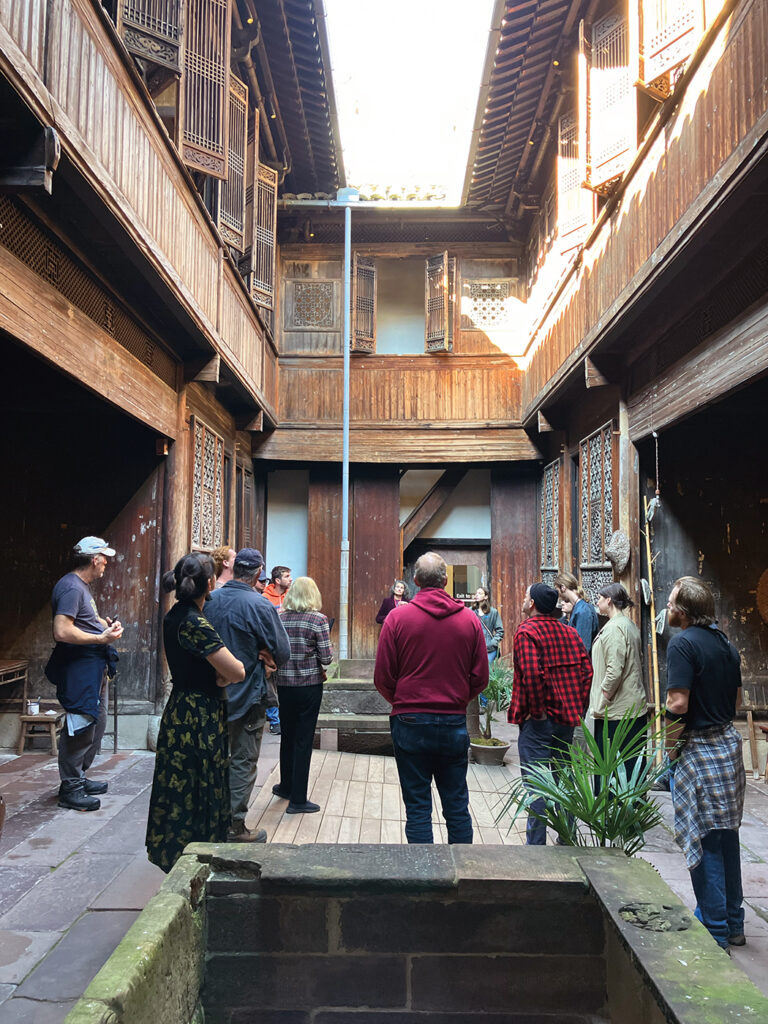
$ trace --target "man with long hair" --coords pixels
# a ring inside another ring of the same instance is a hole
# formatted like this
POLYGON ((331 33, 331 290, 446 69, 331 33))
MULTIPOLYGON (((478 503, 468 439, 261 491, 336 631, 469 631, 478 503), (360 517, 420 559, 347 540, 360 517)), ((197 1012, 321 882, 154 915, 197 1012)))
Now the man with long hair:
POLYGON ((746 782, 740 733, 733 724, 736 708, 740 704, 741 676, 739 652, 716 626, 714 600, 711 590, 698 577, 686 576, 674 581, 667 605, 669 625, 682 630, 668 643, 666 713, 674 719, 668 729, 679 735, 679 757, 673 766, 672 795, 675 817, 675 837, 684 854, 697 900, 696 914, 722 948, 745 945, 739 837, 746 782))

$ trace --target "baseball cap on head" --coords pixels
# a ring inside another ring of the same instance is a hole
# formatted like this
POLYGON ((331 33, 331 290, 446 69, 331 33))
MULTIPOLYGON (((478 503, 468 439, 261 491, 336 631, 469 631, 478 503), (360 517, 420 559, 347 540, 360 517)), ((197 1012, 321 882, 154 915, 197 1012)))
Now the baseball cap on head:
POLYGON ((81 539, 74 547, 75 553, 85 555, 94 555, 101 554, 111 557, 115 556, 116 551, 108 545, 107 541, 101 538, 93 536, 88 536, 81 539))
POLYGON ((269 576, 266 573, 263 567, 262 566, 262 570, 259 576, 258 580, 261 584, 261 582, 266 582, 269 580, 269 576))
POLYGON ((240 566, 246 569, 254 569, 264 565, 264 560, 261 552, 256 549, 250 548, 243 548, 237 552, 234 563, 235 566, 240 566))

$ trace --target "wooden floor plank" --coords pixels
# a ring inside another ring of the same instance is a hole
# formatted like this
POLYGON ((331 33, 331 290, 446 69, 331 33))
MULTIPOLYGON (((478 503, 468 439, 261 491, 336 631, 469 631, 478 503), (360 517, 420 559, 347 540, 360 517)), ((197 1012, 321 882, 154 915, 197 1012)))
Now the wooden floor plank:
POLYGON ((329 794, 323 809, 324 813, 341 816, 344 814, 349 783, 349 781, 336 778, 332 780, 329 794))
POLYGON ((404 819, 405 815, 404 807, 402 803, 400 790, 400 786, 386 783, 382 787, 382 806, 381 817, 384 819, 400 821, 404 819))
POLYGON ((363 817, 361 824, 359 842, 362 843, 377 844, 381 842, 381 819, 375 818, 363 817))
POLYGON ((371 755, 370 759, 368 777, 368 781, 372 783, 383 783, 384 779, 385 759, 384 755, 371 755))
POLYGON ((362 819, 365 799, 365 788, 366 784, 364 781, 350 780, 348 784, 344 812, 344 816, 362 819))
POLYGON ((395 784, 399 786, 399 777, 395 759, 393 758, 385 758, 384 771, 384 782, 390 784, 395 784))
POLYGON ((356 754, 352 771, 352 779, 356 781, 361 781, 366 782, 368 778, 369 763, 369 759, 366 755, 356 754))
POLYGON ((318 842, 317 835, 322 824, 323 816, 321 811, 313 814, 305 814, 296 816, 299 820, 299 824, 293 841, 298 844, 306 844, 318 842))
POLYGON ((382 814, 382 793, 383 783, 366 782, 363 817, 370 817, 381 818, 382 814))
POLYGON ((381 842, 384 844, 399 844, 403 843, 403 831, 400 820, 392 820, 382 819, 381 824, 381 842))
POLYGON ((352 817, 342 816, 341 823, 338 835, 338 843, 357 843, 361 841, 360 836, 362 821, 358 816, 352 817))
POLYGON ((342 820, 341 815, 323 815, 321 824, 317 835, 316 842, 321 843, 337 843, 342 820))
POLYGON ((336 779, 349 781, 352 777, 353 768, 356 755, 349 752, 341 752, 339 763, 335 775, 336 779))

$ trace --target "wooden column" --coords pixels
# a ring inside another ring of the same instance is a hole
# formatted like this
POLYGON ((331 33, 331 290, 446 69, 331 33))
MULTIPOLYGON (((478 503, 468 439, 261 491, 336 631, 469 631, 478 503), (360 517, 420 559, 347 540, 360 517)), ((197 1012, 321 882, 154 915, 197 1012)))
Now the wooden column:
POLYGON ((307 574, 315 580, 321 592, 325 614, 336 619, 331 635, 336 648, 338 635, 340 576, 339 570, 341 534, 341 471, 339 465, 327 465, 310 468, 308 509, 307 574))
POLYGON ((499 610, 505 630, 504 654, 511 653, 512 636, 521 619, 521 608, 527 586, 539 580, 537 544, 537 503, 538 475, 534 469, 520 469, 513 471, 495 468, 491 474, 491 560, 492 602, 499 610))
POLYGON ((619 578, 635 603, 634 616, 639 624, 642 599, 640 588, 640 546, 641 538, 639 532, 641 517, 639 483, 639 454, 629 435, 629 418, 627 404, 620 400, 618 409, 619 441, 618 492, 617 528, 625 533, 630 541, 631 554, 629 563, 624 573, 619 578))
POLYGON ((399 512, 399 478, 397 467, 384 466, 361 469, 355 474, 352 485, 351 578, 350 618, 351 658, 374 658, 379 630, 375 617, 382 599, 388 592, 400 569, 399 512))

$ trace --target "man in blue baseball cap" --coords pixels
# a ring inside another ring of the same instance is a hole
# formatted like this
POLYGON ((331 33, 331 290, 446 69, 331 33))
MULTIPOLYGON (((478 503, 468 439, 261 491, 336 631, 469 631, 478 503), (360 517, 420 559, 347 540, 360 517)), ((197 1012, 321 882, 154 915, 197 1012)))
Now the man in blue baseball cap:
POLYGON ((234 557, 233 578, 214 591, 204 613, 233 655, 243 662, 246 672, 245 681, 227 686, 232 822, 228 837, 231 842, 266 842, 265 830, 249 830, 245 824, 249 801, 256 778, 267 704, 269 699, 265 665, 267 659, 273 665, 280 666, 290 659, 290 642, 275 607, 257 592, 264 565, 263 555, 255 548, 242 548, 234 557))
POLYGON ((99 750, 107 719, 107 676, 114 676, 117 654, 112 644, 123 635, 123 627, 119 621, 100 617, 90 586, 103 576, 109 561, 116 553, 102 537, 86 536, 74 546, 74 568, 57 582, 52 593, 53 633, 56 644, 45 670, 46 676, 57 687, 57 698, 66 712, 66 721, 60 737, 58 756, 60 777, 59 806, 80 811, 92 811, 101 807, 97 795, 107 792, 107 782, 87 779, 85 774, 99 750))

